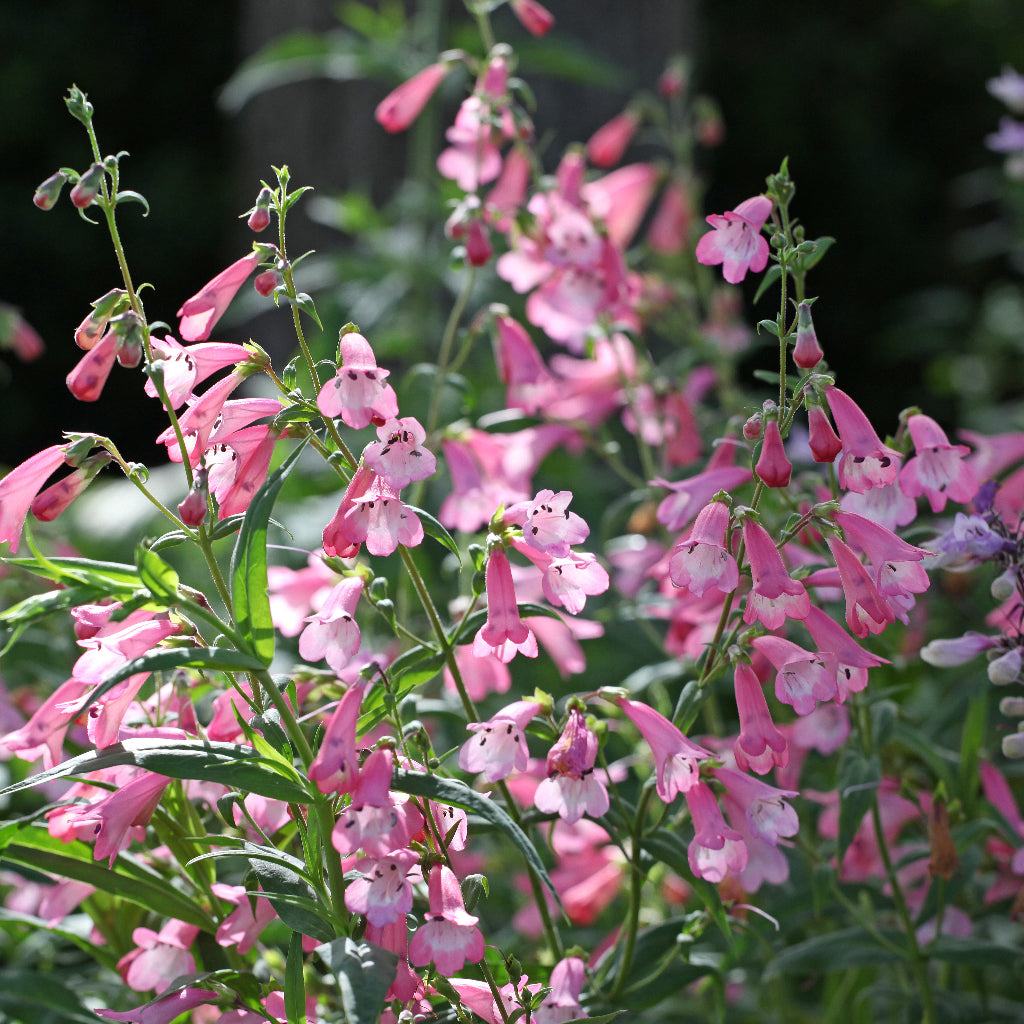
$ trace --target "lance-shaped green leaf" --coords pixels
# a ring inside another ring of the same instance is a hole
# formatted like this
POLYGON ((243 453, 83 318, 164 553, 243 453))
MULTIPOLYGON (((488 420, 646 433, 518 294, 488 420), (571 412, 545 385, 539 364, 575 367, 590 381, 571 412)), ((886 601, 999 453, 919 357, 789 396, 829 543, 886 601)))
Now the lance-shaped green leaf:
POLYGON ((425 797, 440 803, 461 808, 478 816, 496 828, 519 850, 527 864, 552 894, 557 906, 561 909, 561 901, 544 864, 533 845, 521 828, 499 805, 484 795, 473 790, 463 782, 417 771, 396 769, 392 789, 412 795, 425 797))
POLYGON ((857 967, 898 962, 901 954, 892 947, 902 948, 905 939, 899 932, 878 932, 885 944, 863 928, 857 926, 813 937, 784 949, 768 963, 764 977, 773 977, 788 973, 823 973, 857 967))
POLYGON ((140 544, 136 550, 136 564, 141 582, 155 599, 165 604, 172 604, 178 595, 179 576, 170 564, 149 547, 140 544))
POLYGON ((75 583, 94 586, 108 594, 129 593, 141 587, 141 581, 136 568, 131 565, 67 556, 41 559, 36 557, 4 558, 3 563, 23 568, 38 576, 63 583, 75 583))
POLYGON ((305 988, 303 970, 302 933, 292 931, 287 956, 284 991, 287 1024, 302 1024, 306 1021, 305 988))
POLYGON ((286 477, 297 461, 306 445, 304 440, 268 478, 253 499, 245 515, 234 549, 231 565, 231 583, 233 610, 240 631, 254 653, 265 665, 269 665, 274 656, 275 638, 268 593, 267 550, 267 533, 272 510, 286 477))
POLYGON ((838 860, 842 860, 865 815, 870 809, 881 779, 880 768, 876 757, 868 758, 849 746, 841 753, 837 786, 840 797, 837 852, 838 860))
POLYGON ((132 765, 175 779, 218 782, 241 790, 292 803, 308 803, 310 798, 297 773, 287 774, 287 768, 280 762, 261 757, 250 748, 235 744, 196 740, 134 739, 69 759, 51 769, 29 777, 0 791, 1 797, 59 778, 121 765, 132 765))
POLYGON ((387 991, 394 978, 398 960, 396 955, 370 943, 342 937, 319 947, 315 950, 337 981, 344 1024, 378 1024, 383 1011, 387 991))
POLYGON ((29 596, 0 612, 0 624, 11 626, 34 621, 60 611, 64 611, 79 604, 93 602, 107 592, 95 587, 84 585, 78 585, 29 596))
POLYGON ((330 941, 336 934, 336 930, 329 917, 322 912, 311 888, 298 873, 279 861, 251 858, 249 862, 251 871, 259 881, 261 892, 269 901, 283 922, 293 930, 323 941, 330 941))

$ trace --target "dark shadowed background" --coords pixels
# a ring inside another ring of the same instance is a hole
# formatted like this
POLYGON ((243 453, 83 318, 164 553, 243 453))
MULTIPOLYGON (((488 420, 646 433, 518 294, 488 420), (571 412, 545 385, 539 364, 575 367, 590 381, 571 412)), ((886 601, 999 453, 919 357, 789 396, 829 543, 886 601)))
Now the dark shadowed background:
MULTIPOLYGON (((985 79, 1024 55, 1024 5, 1018 0, 863 0, 857 3, 653 0, 549 0, 560 25, 541 45, 530 40, 504 9, 495 18, 499 34, 522 48, 521 72, 537 87, 539 131, 553 134, 551 152, 586 136, 620 108, 635 89, 652 85, 669 55, 684 50, 693 59, 695 87, 718 98, 727 124, 727 139, 707 160, 711 209, 724 209, 762 188, 764 178, 787 153, 799 188, 797 205, 811 235, 833 234, 839 241, 816 276, 818 328, 831 362, 872 411, 890 420, 909 400, 902 386, 913 379, 940 417, 967 422, 981 399, 1017 400, 1024 325, 1010 235, 1000 217, 1007 201, 999 161, 983 144, 1003 110, 985 91, 985 79), (583 67, 583 49, 597 62, 583 67)), ((130 458, 150 458, 161 415, 143 396, 136 376, 116 370, 98 406, 77 404, 66 391, 63 378, 79 356, 70 336, 92 300, 116 284, 116 268, 102 229, 81 223, 67 201, 45 216, 31 205, 32 188, 61 164, 84 168, 89 162, 80 126, 66 114, 61 97, 72 81, 90 93, 104 151, 129 150, 123 174, 153 205, 149 219, 127 206, 121 219, 135 278, 157 286, 146 304, 151 317, 171 321, 180 302, 250 244, 239 214, 250 205, 271 163, 289 162, 295 182, 313 184, 321 197, 353 191, 383 203, 417 154, 451 117, 453 94, 413 140, 386 138, 371 120, 374 103, 401 77, 385 59, 355 68, 341 56, 346 31, 362 17, 354 5, 318 0, 151 4, 69 2, 25 4, 2 0, 5 57, 0 65, 0 219, 5 257, 0 299, 18 307, 48 343, 45 357, 27 366, 0 355, 0 463, 10 464, 57 440, 58 429, 101 430, 114 436, 130 458), (247 78, 233 78, 240 65, 286 33, 299 59, 286 77, 304 79, 264 90, 258 66, 247 78)), ((467 36, 461 3, 423 0, 404 5, 423 57, 467 36)), ((287 345, 288 318, 261 315, 217 333, 224 340, 254 339, 282 356, 287 345)), ((343 250, 352 236, 299 213, 292 249, 343 250)), ((437 350, 432 318, 424 319, 419 359, 437 350)))

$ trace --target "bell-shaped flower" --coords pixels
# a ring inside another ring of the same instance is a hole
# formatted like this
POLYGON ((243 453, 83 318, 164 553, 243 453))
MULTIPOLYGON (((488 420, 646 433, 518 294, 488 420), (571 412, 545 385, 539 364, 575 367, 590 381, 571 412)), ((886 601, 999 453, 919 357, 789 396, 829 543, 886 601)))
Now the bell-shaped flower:
POLYGON ((244 955, 252 949, 262 932, 277 915, 266 897, 257 897, 253 903, 250 899, 245 886, 214 883, 211 888, 215 895, 225 901, 235 905, 235 909, 224 918, 217 927, 216 940, 219 946, 236 949, 239 954, 244 955))
POLYGON ((620 162, 639 126, 639 117, 631 110, 626 110, 603 125, 591 136, 586 145, 587 156, 593 166, 604 168, 611 167, 620 162))
POLYGON ((522 502, 509 506, 505 514, 505 521, 522 526, 524 542, 537 550, 555 557, 565 557, 569 555, 571 546, 583 543, 589 535, 589 528, 581 517, 567 508, 573 496, 571 491, 553 492, 547 488, 538 492, 531 502, 522 502))
POLYGON ((544 813, 556 813, 570 824, 579 821, 585 812, 592 817, 601 817, 609 808, 609 799, 605 783, 593 772, 598 750, 598 740, 596 734, 588 728, 584 716, 574 708, 569 714, 563 733, 550 750, 547 757, 547 776, 539 785, 534 797, 535 806, 544 813))
POLYGON ((360 681, 352 684, 342 697, 327 724, 320 747, 308 770, 308 775, 322 793, 350 793, 355 786, 359 771, 356 737, 358 721, 366 686, 364 682, 360 681))
POLYGON ((377 106, 375 112, 375 119, 388 133, 396 133, 406 130, 416 119, 448 73, 450 65, 439 61, 426 67, 390 92, 377 106))
POLYGON ((594 555, 587 552, 569 552, 568 557, 554 557, 536 550, 519 540, 512 545, 541 571, 541 583, 544 596, 552 605, 563 608, 573 616, 583 611, 588 596, 595 596, 606 592, 610 583, 607 572, 594 555))
POLYGON ((759 195, 746 200, 733 210, 722 214, 713 214, 705 218, 713 230, 704 234, 698 242, 696 256, 699 263, 708 266, 722 265, 724 279, 731 284, 743 282, 749 270, 758 273, 764 270, 768 262, 769 250, 768 240, 760 232, 771 212, 773 202, 765 196, 759 195))
MULTIPOLYGON (((661 174, 658 168, 650 163, 636 163, 622 167, 584 185, 582 194, 593 216, 603 223, 611 247, 605 249, 605 260, 620 263, 622 254, 631 242, 644 217, 661 174)), ((614 277, 618 268, 610 276, 614 277)))
POLYGON ((492 654, 505 663, 509 663, 518 652, 527 657, 536 657, 538 652, 536 639, 531 629, 521 620, 510 563, 504 549, 496 546, 488 556, 486 571, 487 619, 476 635, 474 642, 474 654, 480 657, 492 654))
POLYGON ((679 793, 685 793, 699 781, 699 765, 701 761, 711 756, 710 752, 689 740, 674 724, 654 709, 641 702, 620 698, 616 703, 638 730, 651 750, 655 763, 656 790, 659 798, 667 804, 672 802, 679 793))
POLYGON ((259 262, 258 254, 253 252, 239 259, 219 273, 195 295, 183 303, 177 314, 180 319, 179 334, 186 341, 204 341, 208 339, 213 329, 242 285, 254 271, 259 262))
POLYGON ((743 871, 747 863, 748 855, 741 833, 726 824, 713 792, 706 783, 699 782, 687 791, 685 796, 694 828, 695 834, 688 847, 688 860, 692 871, 698 877, 716 884, 743 871))
POLYGON ((332 844, 343 857, 362 849, 368 856, 381 857, 393 850, 407 847, 412 837, 420 832, 424 824, 422 815, 403 798, 398 797, 390 791, 393 772, 393 753, 388 749, 379 749, 370 754, 360 772, 349 803, 341 812, 332 833, 332 844))
POLYGON ((759 621, 769 629, 779 629, 787 618, 800 619, 806 617, 811 602, 803 583, 790 577, 781 556, 769 534, 759 523, 749 518, 743 525, 743 537, 753 579, 753 588, 747 599, 744 621, 748 623, 759 621))
MULTIPOLYGON (((215 383, 200 396, 192 401, 185 412, 179 418, 179 425, 184 436, 190 464, 194 466, 198 464, 212 439, 213 432, 218 425, 226 404, 232 393, 242 382, 244 378, 241 373, 233 372, 215 383)), ((174 429, 169 427, 157 437, 157 443, 165 445, 170 461, 180 462, 182 457, 174 429)))
POLYGON ((762 447, 755 469, 758 478, 767 486, 773 488, 788 487, 792 474, 792 466, 785 451, 777 419, 773 417, 768 419, 765 425, 762 447))
POLYGON ((839 483, 844 489, 860 493, 894 483, 899 475, 901 460, 900 454, 882 443, 864 412, 847 394, 835 387, 826 389, 826 397, 843 445, 842 455, 838 468, 839 483))
POLYGON ((895 618, 894 613, 854 551, 845 543, 836 537, 828 537, 827 542, 838 569, 846 601, 846 622, 851 631, 858 637, 881 633, 895 618))
POLYGON ((378 441, 368 444, 363 454, 364 463, 397 490, 412 482, 430 477, 436 471, 436 459, 433 453, 421 447, 427 436, 419 421, 412 417, 389 420, 377 429, 378 441))
POLYGON ((316 403, 324 415, 333 418, 340 417, 352 429, 361 429, 373 422, 379 423, 395 419, 398 414, 398 402, 393 388, 386 383, 391 371, 378 368, 373 350, 364 335, 349 331, 340 338, 341 364, 336 375, 322 386, 316 403))
MULTIPOLYGON (((177 409, 191 397, 195 387, 220 370, 248 361, 250 357, 249 351, 242 345, 227 343, 201 343, 184 347, 173 336, 168 335, 162 338, 153 338, 151 342, 155 358, 160 362, 163 374, 163 384, 173 408, 177 409)), ((144 390, 151 397, 157 397, 157 390, 152 380, 147 379, 144 390)))
POLYGON ((358 529, 357 524, 350 522, 346 517, 353 508, 355 501, 366 493, 374 482, 378 479, 375 473, 361 462, 350 480, 335 515, 323 530, 323 547, 327 555, 342 558, 351 558, 358 554, 361 542, 355 540, 351 531, 358 529))
POLYGON ((753 771, 761 775, 767 774, 773 767, 784 767, 788 762, 788 745, 784 736, 774 724, 759 680, 750 665, 739 663, 736 667, 734 677, 735 699, 741 729, 733 747, 736 763, 741 769, 753 771))
POLYGON ((148 823, 170 781, 167 777, 146 770, 95 803, 77 809, 74 818, 77 827, 94 826, 94 860, 107 860, 111 866, 118 854, 131 840, 131 829, 144 826, 148 823))
POLYGON ((669 577, 674 586, 684 588, 699 598, 711 588, 725 595, 736 589, 739 580, 736 560, 726 546, 726 538, 730 514, 728 506, 721 502, 711 502, 699 512, 690 533, 673 547, 669 561, 669 577))
POLYGON ((208 470, 209 491, 218 502, 218 518, 222 520, 245 512, 259 489, 266 480, 278 436, 267 425, 255 425, 238 431, 227 437, 223 443, 215 445, 204 455, 204 464, 208 470))
POLYGON ((430 871, 428 884, 429 896, 429 912, 413 936, 409 946, 409 960, 414 967, 424 967, 432 962, 440 974, 449 976, 461 970, 467 961, 475 963, 484 958, 484 939, 477 925, 479 919, 466 911, 460 886, 457 878, 448 866, 436 865, 430 871))
POLYGON ((828 415, 820 405, 812 404, 807 409, 809 439, 808 444, 814 461, 823 464, 832 464, 843 448, 843 443, 836 434, 829 420, 828 415))
POLYGON ((362 495, 353 498, 351 507, 345 514, 343 527, 345 539, 351 544, 365 543, 369 553, 378 556, 386 556, 392 554, 400 544, 406 548, 418 546, 424 538, 423 527, 416 513, 404 504, 396 491, 384 480, 378 477, 362 495))
POLYGON ((886 659, 877 656, 861 647, 832 618, 819 608, 812 606, 802 623, 810 634, 818 651, 832 655, 836 659, 838 694, 837 700, 841 703, 851 694, 862 691, 867 685, 869 669, 888 663, 886 659))
POLYGON ((804 715, 813 711, 816 703, 836 699, 838 695, 836 674, 837 664, 834 655, 808 651, 787 639, 772 635, 765 635, 753 639, 753 647, 768 659, 776 670, 775 693, 778 700, 793 707, 797 714, 804 715))
POLYGON ((299 639, 299 651, 302 658, 311 664, 324 659, 335 672, 341 672, 349 661, 359 650, 361 639, 360 631, 354 617, 355 610, 363 590, 363 580, 359 577, 348 577, 336 585, 319 610, 307 618, 307 624, 299 639))
POLYGON ((715 778, 725 786, 727 800, 732 800, 741 808, 752 832, 771 845, 778 845, 780 839, 793 837, 799 830, 799 823, 796 812, 787 801, 799 795, 796 791, 779 789, 764 782, 728 768, 722 767, 714 770, 715 778))
POLYGON ((0 482, 0 544, 8 543, 12 553, 17 551, 25 520, 32 503, 45 482, 65 461, 66 445, 56 445, 45 449, 23 462, 8 473, 0 482))
POLYGON ((63 683, 34 711, 29 720, 18 728, 0 737, 0 756, 4 759, 13 755, 31 763, 42 756, 44 769, 49 769, 62 760, 64 738, 71 723, 78 713, 85 695, 92 685, 73 678, 63 683))
POLYGON ((376 927, 382 927, 398 921, 411 911, 413 903, 413 890, 410 878, 420 857, 413 851, 408 849, 398 849, 378 858, 358 862, 356 867, 361 873, 361 877, 350 882, 346 888, 344 898, 346 907, 351 913, 364 915, 369 924, 376 927))
POLYGON ((864 554, 874 569, 881 593, 888 597, 922 593, 929 588, 929 578, 921 562, 932 554, 924 549, 905 542, 885 527, 865 517, 850 512, 838 511, 834 517, 851 546, 864 554))
POLYGON ((948 499, 962 504, 969 502, 978 490, 979 482, 967 458, 971 452, 967 446, 950 444, 947 436, 938 423, 926 415, 916 414, 907 418, 907 427, 915 446, 915 456, 908 460, 900 475, 899 482, 904 492, 911 498, 926 497, 933 512, 938 513, 944 510, 948 499))
POLYGON ((529 751, 525 732, 527 724, 542 711, 542 705, 536 701, 524 700, 507 705, 487 721, 468 723, 467 728, 472 734, 462 747, 459 754, 459 765, 464 771, 483 775, 486 781, 495 782, 505 778, 514 771, 525 772, 529 759, 529 751))
POLYGON ((878 523, 893 531, 914 521, 917 516, 917 503, 905 493, 897 482, 862 493, 849 491, 842 496, 840 504, 843 509, 857 513, 878 523))
POLYGON ((113 367, 118 351, 118 337, 112 330, 105 333, 98 343, 87 351, 66 377, 66 383, 69 391, 77 400, 85 402, 94 402, 99 399, 113 367))

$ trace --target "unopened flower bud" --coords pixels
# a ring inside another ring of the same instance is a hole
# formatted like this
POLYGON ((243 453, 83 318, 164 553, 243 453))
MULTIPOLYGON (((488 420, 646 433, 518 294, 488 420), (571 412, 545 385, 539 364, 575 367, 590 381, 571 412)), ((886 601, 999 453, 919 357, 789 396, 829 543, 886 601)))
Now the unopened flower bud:
POLYGON ((178 513, 182 521, 186 526, 196 528, 204 522, 208 511, 207 500, 207 475, 199 470, 195 475, 192 488, 178 506, 178 513))
POLYGON ((270 206, 272 198, 272 194, 269 188, 264 187, 259 193, 254 207, 248 219, 247 224, 250 229, 257 233, 264 231, 270 225, 270 206))
POLYGON ((469 224, 466 235, 466 251, 467 259, 471 266, 478 267, 486 265, 493 254, 488 231, 482 220, 475 219, 469 224))
POLYGON ((1022 658, 1020 648, 1013 648, 988 663, 987 670, 988 677, 991 683, 1000 686, 1010 685, 1020 677, 1022 662, 1022 658))
POLYGON ((751 441, 755 441, 760 438, 762 430, 762 419, 760 413, 755 413, 744 422, 742 430, 743 437, 747 440, 751 441))
POLYGON ((820 405, 812 404, 807 406, 809 437, 809 445, 814 461, 818 463, 827 464, 832 463, 843 448, 842 442, 834 430, 826 412, 820 405))
POLYGON ((258 274, 254 280, 254 287, 257 292, 264 297, 268 297, 280 286, 285 282, 280 272, 275 269, 271 269, 258 274))
POLYGON ((812 369, 821 361, 824 355, 816 336, 809 302, 801 302, 798 307, 798 320, 796 341, 793 353, 793 359, 795 364, 802 369, 812 369))
POLYGON ((762 449, 755 468, 756 474, 767 487, 780 488, 788 486, 792 473, 792 466, 786 454, 778 422, 777 416, 772 416, 765 424, 762 449))
POLYGON ((143 357, 143 346, 141 340, 133 336, 125 339, 118 347, 117 356, 117 361, 122 367, 129 368, 134 368, 140 365, 143 357))
POLYGON ((1005 697, 1000 700, 999 709, 1001 714, 1008 717, 1024 718, 1024 697, 1005 697))
POLYGON ((533 35, 539 37, 543 36, 553 27, 555 19, 549 10, 536 0, 510 0, 510 6, 514 14, 525 28, 533 35))
POLYGON ((33 198, 35 206, 44 211, 48 211, 54 207, 59 197, 67 179, 63 172, 58 171, 49 177, 36 188, 33 198))
POLYGON ((95 162, 81 177, 70 192, 70 199, 76 208, 83 209, 92 204, 99 193, 103 180, 104 170, 101 164, 95 162))
POLYGON ((686 71, 682 61, 677 59, 670 64, 663 72, 658 81, 658 93, 666 99, 681 96, 685 92, 687 81, 686 71))
POLYGON ((1020 732, 1003 737, 1001 745, 1002 751, 1005 756, 1010 759, 1019 759, 1024 758, 1024 732, 1020 732))
POLYGON ((993 580, 990 589, 991 595, 994 600, 1002 602, 1009 599, 1015 593, 1017 577, 1015 571, 1011 569, 1008 569, 993 580))
POLYGON ((944 801, 935 798, 932 804, 929 819, 930 856, 928 868, 930 876, 950 880, 958 867, 959 860, 951 834, 947 809, 944 801))

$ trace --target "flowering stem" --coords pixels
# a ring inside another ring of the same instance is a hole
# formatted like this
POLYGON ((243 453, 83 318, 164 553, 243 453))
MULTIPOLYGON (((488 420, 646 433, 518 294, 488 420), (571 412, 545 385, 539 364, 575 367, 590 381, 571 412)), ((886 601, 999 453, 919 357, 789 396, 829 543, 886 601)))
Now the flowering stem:
POLYGON ((482 4, 474 3, 470 3, 470 9, 474 16, 478 27, 485 50, 488 54, 493 49, 496 43, 489 17, 487 11, 482 4))

